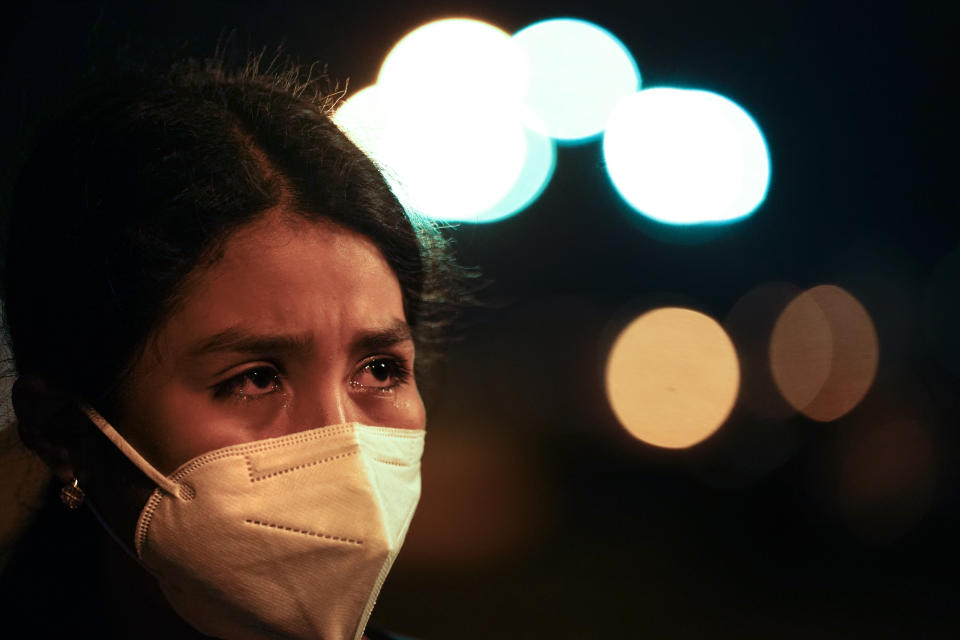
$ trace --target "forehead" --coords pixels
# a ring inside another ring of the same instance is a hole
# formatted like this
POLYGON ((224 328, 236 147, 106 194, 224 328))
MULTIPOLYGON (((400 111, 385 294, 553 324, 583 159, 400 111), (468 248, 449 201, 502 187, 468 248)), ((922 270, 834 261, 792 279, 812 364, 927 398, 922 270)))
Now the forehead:
POLYGON ((336 333, 347 333, 386 325, 405 320, 401 289, 396 276, 377 246, 364 235, 328 221, 313 221, 275 210, 233 233, 226 241, 218 261, 192 276, 185 297, 158 337, 175 350, 188 347, 189 343, 231 327, 242 327, 261 332, 303 333, 318 332, 329 339, 336 333))

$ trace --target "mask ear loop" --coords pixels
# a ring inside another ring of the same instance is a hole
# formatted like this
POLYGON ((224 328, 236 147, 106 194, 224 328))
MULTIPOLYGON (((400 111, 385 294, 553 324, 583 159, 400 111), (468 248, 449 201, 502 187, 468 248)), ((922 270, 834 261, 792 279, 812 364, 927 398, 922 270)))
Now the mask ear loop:
POLYGON ((128 443, 97 411, 87 404, 81 401, 77 403, 79 407, 87 416, 120 451, 124 455, 138 468, 146 474, 155 484, 173 497, 181 500, 180 491, 181 485, 169 479, 159 472, 128 443))

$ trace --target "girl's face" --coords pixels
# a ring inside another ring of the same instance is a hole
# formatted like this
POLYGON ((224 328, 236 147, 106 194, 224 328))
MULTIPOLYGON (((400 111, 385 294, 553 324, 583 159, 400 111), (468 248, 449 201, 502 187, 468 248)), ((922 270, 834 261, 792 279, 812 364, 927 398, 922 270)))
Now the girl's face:
POLYGON ((156 468, 167 475, 188 460, 213 449, 343 422, 423 429, 426 413, 414 380, 414 345, 405 317, 399 281, 377 247, 367 237, 332 223, 307 221, 277 209, 240 230, 227 239, 221 259, 188 281, 187 295, 170 319, 155 333, 133 371, 121 404, 119 423, 124 436, 156 468))

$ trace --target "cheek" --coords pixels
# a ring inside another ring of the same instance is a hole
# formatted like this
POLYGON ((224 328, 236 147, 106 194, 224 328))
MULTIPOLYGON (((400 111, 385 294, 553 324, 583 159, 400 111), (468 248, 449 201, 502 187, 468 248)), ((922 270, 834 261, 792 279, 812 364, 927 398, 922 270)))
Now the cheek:
POLYGON ((409 415, 409 427, 416 429, 424 429, 426 426, 426 413, 425 406, 418 392, 407 402, 405 409, 409 415))
POLYGON ((369 425, 395 427, 413 429, 424 429, 426 422, 425 407, 419 394, 415 388, 388 396, 376 397, 365 403, 363 422, 369 425))

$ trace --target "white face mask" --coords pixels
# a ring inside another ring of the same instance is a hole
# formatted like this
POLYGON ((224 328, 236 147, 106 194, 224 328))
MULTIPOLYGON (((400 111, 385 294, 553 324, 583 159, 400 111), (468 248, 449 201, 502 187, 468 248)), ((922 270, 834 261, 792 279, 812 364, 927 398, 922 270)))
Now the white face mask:
POLYGON ((420 495, 420 462, 424 441, 424 430, 366 426, 354 423, 323 427, 215 450, 188 461, 166 478, 142 457, 92 407, 80 407, 120 450, 158 485, 141 512, 135 532, 135 552, 143 564, 156 577, 167 599, 181 617, 202 633, 231 640, 285 637, 359 640, 380 589, 402 543, 420 495))

